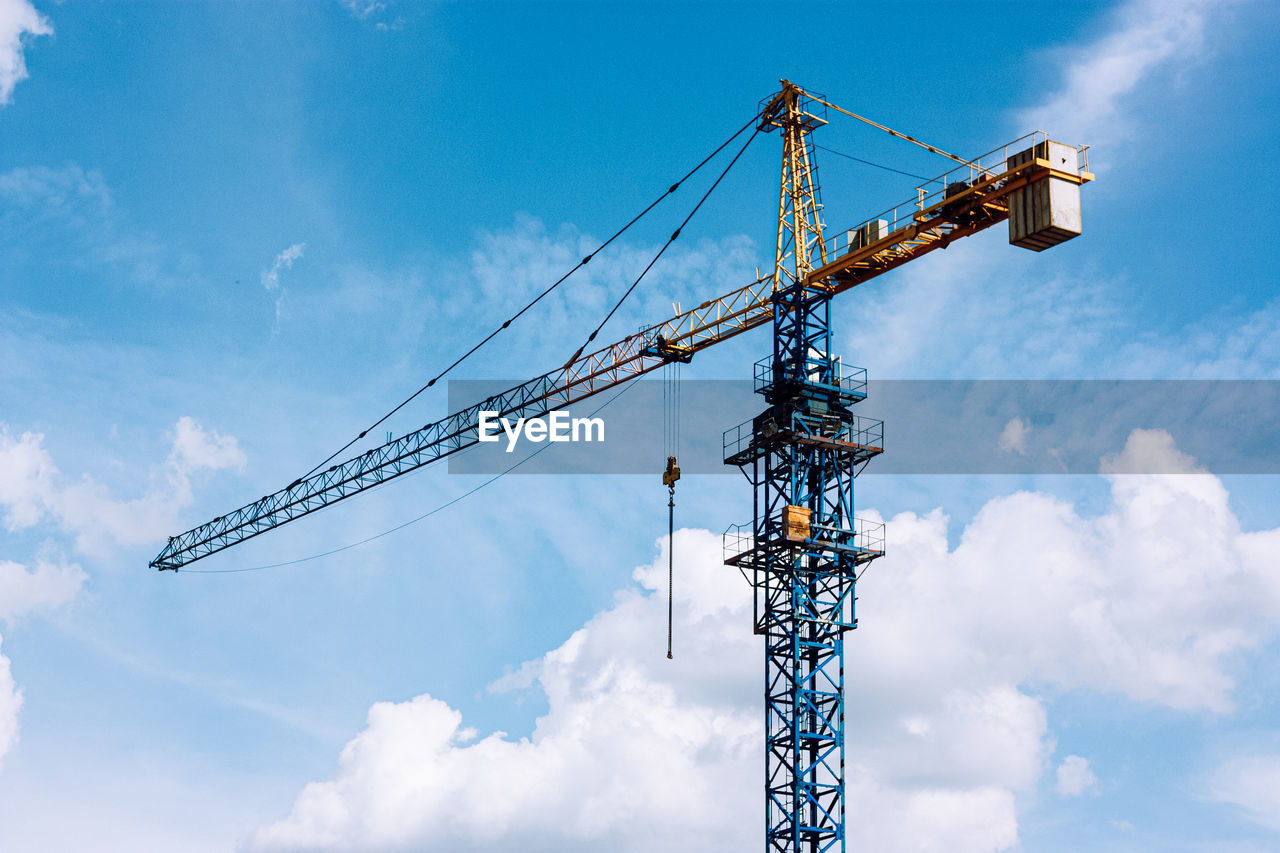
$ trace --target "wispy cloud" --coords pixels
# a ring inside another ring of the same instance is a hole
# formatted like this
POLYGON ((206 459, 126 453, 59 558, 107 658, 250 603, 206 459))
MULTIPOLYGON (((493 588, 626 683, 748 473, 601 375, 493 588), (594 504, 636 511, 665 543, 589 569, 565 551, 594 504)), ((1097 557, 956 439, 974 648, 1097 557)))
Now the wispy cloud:
POLYGON ((1222 764, 1210 775, 1207 785, 1207 798, 1214 801, 1234 804, 1241 807, 1252 822, 1276 831, 1280 831, 1280 754, 1241 755, 1222 764))
POLYGON ((191 259, 176 257, 154 234, 137 228, 116 204, 107 179, 98 170, 87 170, 73 162, 60 167, 36 166, 15 168, 0 174, 0 232, 10 238, 14 256, 20 259, 46 250, 68 265, 85 266, 121 272, 132 283, 170 286, 192 279, 191 259))
POLYGON ((355 17, 359 19, 364 20, 386 9, 387 3, 380 0, 340 0, 341 5, 345 8, 355 17))
POLYGON ((1093 145, 1116 144, 1134 131, 1131 115, 1125 108, 1127 96, 1162 72, 1200 57, 1205 49, 1205 33, 1210 14, 1228 4, 1196 0, 1135 0, 1117 9, 1112 29, 1098 39, 1069 50, 1060 87, 1046 104, 1021 112, 1018 121, 1020 127, 1046 130, 1067 141, 1085 140, 1093 145))
POLYGON ((28 77, 24 53, 25 40, 30 37, 53 34, 53 27, 47 19, 41 16, 28 0, 0 0, 0 105, 8 104, 11 100, 13 91, 17 83, 28 77))
POLYGON ((295 261, 302 257, 306 247, 306 243, 295 243, 277 254, 271 266, 261 273, 261 283, 267 291, 276 295, 275 306, 275 316, 277 325, 280 320, 285 299, 287 295, 287 289, 282 287, 280 283, 280 274, 282 270, 290 269, 295 261))

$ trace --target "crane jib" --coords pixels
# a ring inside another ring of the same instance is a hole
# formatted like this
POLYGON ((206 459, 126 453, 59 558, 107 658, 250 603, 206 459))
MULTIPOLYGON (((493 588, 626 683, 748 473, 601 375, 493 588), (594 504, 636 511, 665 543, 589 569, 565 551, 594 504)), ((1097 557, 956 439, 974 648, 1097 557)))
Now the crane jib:
MULTIPOLYGON (((748 285, 686 311, 554 370, 314 475, 298 483, 171 538, 150 566, 160 570, 173 570, 479 443, 477 425, 480 411, 494 411, 504 416, 539 417, 643 375, 672 360, 686 360, 694 353, 768 322, 772 318, 773 276, 764 276, 748 285)), ((1093 178, 1088 172, 1066 173, 1033 156, 1029 161, 997 172, 986 170, 954 194, 951 190, 933 205, 919 204, 899 222, 895 207, 892 229, 877 240, 854 246, 811 273, 806 280, 818 300, 840 293, 961 237, 975 233, 1009 218, 1009 197, 1045 177, 1080 184, 1093 178)))

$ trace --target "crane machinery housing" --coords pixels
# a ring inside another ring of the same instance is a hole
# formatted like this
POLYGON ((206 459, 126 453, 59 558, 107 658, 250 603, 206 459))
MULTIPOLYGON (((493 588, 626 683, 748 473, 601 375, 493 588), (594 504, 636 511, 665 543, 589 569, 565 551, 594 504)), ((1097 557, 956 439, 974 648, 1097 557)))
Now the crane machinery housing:
MULTIPOLYGON (((552 413, 769 322, 773 329, 772 353, 755 365, 755 387, 767 406, 759 416, 724 433, 724 462, 742 469, 753 485, 753 520, 725 532, 725 562, 741 569, 754 590, 753 627, 765 643, 765 846, 767 853, 833 853, 846 850, 844 634, 855 627, 856 582, 867 564, 884 554, 884 527, 854 517, 854 478, 883 448, 884 424, 851 411, 867 394, 867 370, 847 367, 832 353, 831 298, 959 239, 1007 220, 1010 243, 1038 252, 1081 234, 1079 186, 1091 180, 1086 148, 1057 143, 1038 130, 975 159, 958 157, 830 103, 784 79, 780 91, 760 103, 754 131, 780 133, 783 144, 774 265, 757 280, 587 354, 580 349, 567 364, 356 456, 308 475, 282 489, 169 539, 150 567, 176 572, 184 566, 476 444, 480 412, 530 418, 552 413), (828 108, 952 160, 955 168, 917 187, 915 197, 832 237, 826 234, 811 134, 827 123, 828 108)), ((664 483, 672 489, 679 470, 670 457, 664 483)))

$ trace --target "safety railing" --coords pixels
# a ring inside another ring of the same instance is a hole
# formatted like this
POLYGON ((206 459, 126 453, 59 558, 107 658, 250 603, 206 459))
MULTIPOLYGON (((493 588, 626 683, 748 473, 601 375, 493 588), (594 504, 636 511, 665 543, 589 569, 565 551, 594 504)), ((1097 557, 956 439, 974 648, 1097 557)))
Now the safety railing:
MULTIPOLYGON (((800 435, 809 435, 857 446, 870 451, 864 454, 867 459, 882 451, 884 446, 884 424, 882 420, 854 415, 851 420, 846 422, 833 415, 823 416, 798 416, 800 435)), ((756 439, 756 426, 753 418, 726 430, 722 434, 723 459, 727 461, 747 451, 756 439)))
POLYGON ((723 459, 727 460, 748 449, 755 437, 754 419, 744 422, 723 432, 723 459))
MULTIPOLYGON (((816 524, 811 525, 810 537, 806 541, 828 544, 847 551, 857 551, 864 557, 857 562, 883 555, 885 548, 885 524, 854 517, 852 529, 816 524)), ((728 527, 722 536, 722 552, 724 563, 733 563, 756 547, 752 524, 739 524, 728 527)))
POLYGON ((775 385, 778 380, 793 382, 803 382, 837 389, 843 392, 862 398, 866 397, 867 373, 866 368, 845 366, 839 358, 831 358, 821 354, 813 354, 806 358, 803 367, 803 378, 792 365, 783 364, 780 371, 776 371, 773 359, 769 357, 756 362, 754 372, 755 378, 754 388, 757 393, 762 393, 775 385))
POLYGON ((885 546, 885 523, 875 522, 860 518, 853 518, 853 529, 831 527, 818 524, 813 524, 811 538, 814 540, 831 543, 844 548, 857 550, 872 555, 883 554, 885 546))
POLYGON ((754 539, 753 526, 749 524, 739 524, 728 527, 722 536, 723 562, 730 563, 754 547, 754 539))
MULTIPOLYGON (((900 228, 917 220, 922 212, 966 189, 979 179, 997 177, 1008 171, 1007 161, 1012 156, 1047 141, 1049 137, 1042 131, 1034 131, 973 159, 969 164, 957 166, 932 179, 918 185, 914 197, 860 222, 851 228, 839 230, 825 240, 828 257, 838 257, 871 244, 900 228)), ((1077 166, 1080 172, 1089 172, 1088 146, 1077 146, 1077 166)))

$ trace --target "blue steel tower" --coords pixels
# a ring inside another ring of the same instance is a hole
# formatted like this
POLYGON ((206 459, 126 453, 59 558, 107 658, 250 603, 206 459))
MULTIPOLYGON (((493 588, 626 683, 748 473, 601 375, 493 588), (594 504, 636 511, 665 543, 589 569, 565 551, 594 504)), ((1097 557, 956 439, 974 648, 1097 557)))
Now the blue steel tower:
POLYGON ((844 633, 855 627, 855 584, 860 566, 883 554, 883 524, 865 524, 853 516, 855 476, 882 447, 883 423, 856 415, 850 409, 866 396, 866 370, 844 368, 831 351, 830 288, 826 282, 809 280, 812 269, 826 259, 809 132, 825 122, 802 92, 784 80, 783 97, 763 117, 761 126, 783 130, 784 150, 772 312, 774 335, 772 356, 756 364, 755 387, 768 405, 760 415, 725 434, 725 463, 740 467, 754 486, 754 521, 726 532, 726 562, 741 569, 754 588, 754 631, 765 638, 766 768, 766 850, 770 853, 845 851, 844 790, 844 633))

